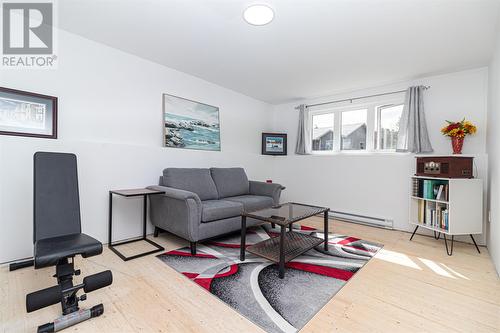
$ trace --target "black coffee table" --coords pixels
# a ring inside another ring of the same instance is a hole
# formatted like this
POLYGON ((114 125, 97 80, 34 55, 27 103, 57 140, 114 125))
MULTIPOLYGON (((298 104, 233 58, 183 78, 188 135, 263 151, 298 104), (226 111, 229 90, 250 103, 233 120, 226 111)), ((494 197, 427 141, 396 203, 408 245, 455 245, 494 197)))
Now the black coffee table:
POLYGON ((245 260, 245 250, 249 252, 275 262, 279 264, 279 277, 284 279, 285 267, 285 263, 295 258, 314 247, 319 245, 324 242, 324 249, 328 251, 328 216, 329 208, 290 202, 271 208, 250 212, 243 212, 241 216, 241 234, 240 257, 241 262, 245 260), (246 218, 249 217, 270 223, 272 226, 279 225, 281 229, 279 237, 274 237, 255 244, 246 248, 246 218), (294 232, 292 226, 294 223, 321 213, 324 213, 324 239, 310 235, 294 232), (286 231, 288 225, 290 231, 286 231))

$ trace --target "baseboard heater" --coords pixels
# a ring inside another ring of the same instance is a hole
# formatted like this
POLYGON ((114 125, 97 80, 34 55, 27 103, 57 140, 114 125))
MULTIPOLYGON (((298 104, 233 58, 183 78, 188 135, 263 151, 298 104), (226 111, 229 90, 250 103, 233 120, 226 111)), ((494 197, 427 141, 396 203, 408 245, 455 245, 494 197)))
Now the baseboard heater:
POLYGON ((329 211, 329 217, 337 220, 349 222, 378 227, 389 229, 393 229, 393 220, 391 219, 376 217, 368 216, 357 214, 343 212, 335 211, 329 211))

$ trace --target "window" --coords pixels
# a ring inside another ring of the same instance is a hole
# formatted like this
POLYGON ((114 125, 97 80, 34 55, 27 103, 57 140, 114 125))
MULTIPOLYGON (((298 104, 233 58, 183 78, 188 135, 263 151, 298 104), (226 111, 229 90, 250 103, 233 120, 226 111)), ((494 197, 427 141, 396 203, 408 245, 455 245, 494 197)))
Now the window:
POLYGON ((333 105, 323 109, 309 109, 309 120, 312 125, 311 144, 313 153, 351 152, 372 151, 395 151, 399 129, 399 124, 403 109, 403 96, 384 97, 367 101, 359 101, 359 103, 345 102, 333 105))
POLYGON ((334 129, 334 113, 325 113, 323 114, 317 114, 312 116, 312 151, 333 151, 334 129))
POLYGON ((376 112, 376 116, 375 120, 376 122, 374 138, 375 142, 374 143, 375 149, 380 150, 396 150, 397 139, 399 130, 399 124, 403 108, 402 104, 397 105, 388 105, 377 107, 376 112))
POLYGON ((367 128, 367 109, 359 109, 361 110, 343 111, 341 114, 342 121, 341 134, 341 150, 366 150, 367 128))

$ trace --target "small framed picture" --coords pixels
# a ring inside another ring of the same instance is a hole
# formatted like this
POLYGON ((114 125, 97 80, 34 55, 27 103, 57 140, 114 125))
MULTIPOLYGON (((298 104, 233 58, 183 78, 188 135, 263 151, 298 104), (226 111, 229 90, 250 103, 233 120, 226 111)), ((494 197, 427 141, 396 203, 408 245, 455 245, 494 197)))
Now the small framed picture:
POLYGON ((262 133, 262 155, 287 155, 287 133, 262 133))
POLYGON ((57 137, 57 97, 49 96, 23 91, 0 87, 0 135, 9 135, 56 139, 57 137))

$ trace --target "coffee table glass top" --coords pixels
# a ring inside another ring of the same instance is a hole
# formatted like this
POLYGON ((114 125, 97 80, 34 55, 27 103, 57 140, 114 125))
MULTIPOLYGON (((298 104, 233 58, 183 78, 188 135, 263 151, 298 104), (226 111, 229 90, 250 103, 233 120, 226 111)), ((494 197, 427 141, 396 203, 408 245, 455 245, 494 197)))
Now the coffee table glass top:
POLYGON ((291 203, 285 203, 274 207, 250 212, 243 212, 241 215, 281 225, 287 225, 294 222, 322 213, 329 211, 329 208, 309 205, 290 202, 291 203))

